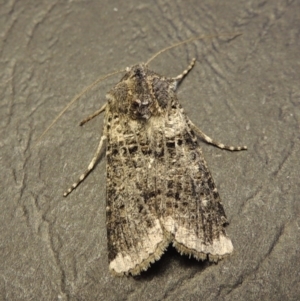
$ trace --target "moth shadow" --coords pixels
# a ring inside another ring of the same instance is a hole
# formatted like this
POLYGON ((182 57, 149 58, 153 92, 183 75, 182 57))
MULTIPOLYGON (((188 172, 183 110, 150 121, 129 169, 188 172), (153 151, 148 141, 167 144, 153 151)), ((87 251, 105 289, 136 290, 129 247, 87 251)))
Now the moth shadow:
POLYGON ((194 274, 200 272, 204 270, 212 264, 207 260, 199 261, 192 257, 185 255, 180 255, 174 247, 170 245, 166 251, 161 258, 150 266, 147 271, 142 272, 140 275, 132 277, 136 280, 141 281, 148 281, 158 277, 163 277, 163 275, 169 274, 169 270, 179 269, 188 270, 194 274))

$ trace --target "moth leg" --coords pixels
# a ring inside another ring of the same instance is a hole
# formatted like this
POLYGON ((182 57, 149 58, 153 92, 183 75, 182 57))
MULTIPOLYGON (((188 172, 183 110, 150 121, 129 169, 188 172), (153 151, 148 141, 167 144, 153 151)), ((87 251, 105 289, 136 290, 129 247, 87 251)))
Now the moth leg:
POLYGON ((101 113, 104 112, 107 104, 106 102, 101 108, 92 114, 88 116, 88 117, 81 121, 79 125, 81 126, 83 125, 92 119, 97 116, 101 113))
POLYGON ((87 170, 79 177, 78 181, 73 184, 63 195, 65 197, 73 191, 88 175, 93 169, 94 168, 96 163, 99 159, 102 153, 103 149, 104 141, 108 138, 104 135, 102 135, 98 146, 95 154, 92 160, 88 166, 87 170))
POLYGON ((171 87, 172 86, 175 92, 175 89, 176 91, 178 85, 183 78, 189 73, 194 66, 196 61, 196 60, 194 57, 191 62, 187 68, 188 69, 185 69, 182 73, 175 77, 169 79, 172 81, 171 87))
POLYGON ((208 143, 218 147, 218 148, 233 151, 247 150, 247 146, 228 146, 223 144, 223 143, 215 141, 204 133, 195 125, 190 121, 189 122, 191 127, 196 133, 199 136, 205 141, 208 143))

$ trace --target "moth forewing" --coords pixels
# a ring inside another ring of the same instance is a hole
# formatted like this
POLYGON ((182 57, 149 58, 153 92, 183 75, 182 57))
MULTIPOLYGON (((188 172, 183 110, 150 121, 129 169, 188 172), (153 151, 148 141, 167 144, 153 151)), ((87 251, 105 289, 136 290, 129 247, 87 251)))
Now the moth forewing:
MULTIPOLYGON (((198 37, 186 40, 174 46, 165 48, 148 60, 146 64, 139 64, 127 69, 120 82, 107 93, 107 101, 100 109, 81 122, 81 125, 105 111, 103 131, 97 150, 87 169, 79 178, 64 194, 65 197, 76 188, 93 169, 106 147, 107 162, 106 167, 106 215, 109 267, 114 275, 137 275, 161 257, 168 245, 172 243, 181 254, 187 254, 202 260, 218 261, 233 251, 232 243, 225 231, 227 220, 221 200, 213 179, 205 161, 198 143, 199 138, 222 149, 233 151, 246 150, 246 146, 229 146, 211 139, 190 121, 179 102, 176 93, 178 83, 188 74, 195 64, 194 58, 187 69, 177 76, 172 78, 162 76, 150 70, 147 65, 159 54, 173 47, 193 41, 198 37)), ((68 106, 80 97, 81 92, 68 106)), ((62 114, 67 108, 55 119, 57 120, 62 114)), ((88 87, 91 88, 96 82, 88 87)))

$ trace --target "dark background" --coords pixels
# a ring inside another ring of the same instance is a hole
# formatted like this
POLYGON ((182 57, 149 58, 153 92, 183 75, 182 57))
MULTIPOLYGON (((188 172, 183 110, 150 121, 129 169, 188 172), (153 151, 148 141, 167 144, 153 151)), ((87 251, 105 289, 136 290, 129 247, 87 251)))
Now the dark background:
POLYGON ((48 1, 23 0, 19 1, 1 1, 0 88, 0 133, 1 199, 0 216, 1 226, 0 249, 0 300, 298 300, 300 295, 299 281, 300 277, 299 127, 300 109, 300 1, 213 1, 209 0, 201 1, 48 1), (156 58, 150 68, 165 76, 175 76, 186 68, 192 57, 197 57, 197 64, 182 84, 178 92, 179 98, 188 115, 206 134, 226 144, 247 145, 249 151, 231 153, 200 143, 220 193, 230 224, 227 231, 232 239, 235 250, 231 256, 217 264, 197 261, 177 254, 171 246, 166 254, 145 273, 138 277, 113 278, 108 271, 105 219, 105 159, 100 162, 96 169, 80 187, 65 199, 62 194, 87 166, 97 146, 101 133, 103 116, 95 119, 82 128, 78 126, 78 122, 105 103, 105 93, 117 83, 122 75, 109 78, 71 107, 38 144, 34 146, 38 137, 71 99, 82 89, 100 76, 146 60, 160 49, 195 35, 206 36, 220 34, 219 38, 209 38, 175 49, 156 58), (221 33, 243 32, 243 35, 231 41, 221 33))

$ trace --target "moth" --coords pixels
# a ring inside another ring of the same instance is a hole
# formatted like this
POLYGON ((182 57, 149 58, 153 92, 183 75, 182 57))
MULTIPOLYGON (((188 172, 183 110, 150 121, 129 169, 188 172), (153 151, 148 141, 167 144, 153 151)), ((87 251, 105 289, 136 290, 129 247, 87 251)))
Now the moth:
POLYGON ((103 131, 97 150, 87 169, 73 185, 64 193, 65 197, 83 181, 99 159, 103 151, 106 151, 106 217, 109 269, 115 275, 137 275, 148 269, 149 265, 159 259, 171 242, 179 253, 192 256, 199 260, 218 261, 233 252, 232 240, 226 235, 225 227, 228 223, 220 197, 213 179, 205 161, 198 142, 199 138, 222 149, 233 151, 246 150, 246 146, 238 147, 228 146, 215 141, 202 132, 187 116, 176 95, 177 86, 195 65, 194 58, 187 69, 177 76, 172 78, 161 76, 148 68, 148 64, 138 64, 127 69, 120 82, 107 93, 104 106, 86 119, 81 124, 86 122, 101 113, 105 112, 103 131))

